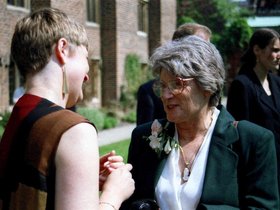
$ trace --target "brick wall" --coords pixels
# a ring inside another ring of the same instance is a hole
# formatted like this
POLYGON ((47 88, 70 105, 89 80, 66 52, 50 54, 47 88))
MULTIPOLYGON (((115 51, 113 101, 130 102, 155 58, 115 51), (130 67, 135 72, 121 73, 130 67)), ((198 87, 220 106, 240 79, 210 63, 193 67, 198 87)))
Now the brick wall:
POLYGON ((163 43, 167 41, 167 40, 171 40, 174 32, 176 28, 176 19, 177 21, 176 12, 176 1, 168 1, 168 5, 165 0, 161 0, 161 12, 160 10, 161 16, 161 43, 163 43))
POLYGON ((116 33, 117 33, 116 28, 117 21, 116 12, 116 1, 101 1, 101 42, 102 70, 101 75, 102 73, 102 105, 109 105, 109 103, 116 99, 118 92, 116 87, 117 85, 117 72, 116 67, 117 69, 116 40, 117 40, 116 33))
POLYGON ((18 18, 22 17, 28 13, 28 10, 14 8, 14 7, 7 6, 6 1, 0 1, 0 29, 1 27, 0 34, 0 88, 0 112, 3 112, 9 109, 9 76, 10 54, 10 50, 11 38, 13 33, 14 27, 18 18))
POLYGON ((161 44, 171 39, 174 32, 176 28, 176 19, 177 21, 176 12, 177 6, 176 1, 155 0, 151 0, 153 1, 150 1, 149 20, 149 54, 150 56, 153 51, 153 50, 161 44))
POLYGON ((149 0, 149 32, 146 34, 138 32, 138 18, 137 14, 138 0, 123 0, 121 1, 101 1, 102 19, 101 38, 102 51, 102 80, 102 97, 103 105, 107 106, 113 101, 118 101, 121 93, 121 87, 125 78, 124 71, 125 59, 128 54, 135 54, 139 56, 142 63, 147 63, 151 51, 165 41, 171 39, 173 33, 176 27, 176 0, 149 0))
MULTIPOLYGON (((0 29, 0 60, 1 58, 0 67, 0 112, 3 112, 9 108, 9 96, 14 88, 9 86, 9 67, 10 63, 3 64, 3 60, 5 61, 9 60, 10 56, 10 49, 11 39, 16 21, 24 16, 30 12, 28 10, 21 8, 11 6, 7 6, 6 1, 0 1, 0 29)), ((33 11, 40 8, 49 6, 61 9, 66 13, 72 18, 81 23, 85 25, 89 38, 89 59, 95 61, 96 64, 100 58, 100 30, 99 25, 94 24, 90 24, 86 22, 86 1, 66 0, 54 1, 56 0, 31 0, 31 11, 33 11)), ((91 100, 92 97, 96 95, 99 97, 97 94, 96 88, 100 88, 100 83, 95 84, 91 83, 90 86, 98 86, 94 88, 88 88, 85 95, 87 100, 91 100)), ((92 69, 89 71, 94 72, 94 76, 101 76, 95 72, 99 72, 99 65, 92 65, 92 69)))
MULTIPOLYGON (((101 24, 94 24, 86 22, 86 1, 82 0, 62 0, 58 1, 52 0, 31 0, 31 11, 39 8, 47 6, 58 8, 66 12, 69 16, 85 25, 89 39, 89 44, 90 74, 96 78, 92 78, 89 83, 90 87, 86 88, 85 98, 90 101, 92 97, 98 97, 103 101, 103 105, 108 105, 112 102, 119 100, 121 87, 124 81, 124 71, 125 59, 128 54, 137 54, 140 58, 142 63, 147 63, 151 51, 160 44, 171 38, 172 34, 176 27, 176 0, 150 0, 149 5, 149 34, 138 33, 137 10, 138 0, 133 0, 109 1, 101 0, 101 24)), ((0 57, 1 61, 8 61, 10 57, 10 46, 12 34, 17 20, 30 12, 28 10, 7 6, 6 1, 0 0, 0 57)), ((9 87, 9 62, 5 65, 0 62, 0 113, 8 108, 9 104, 9 92, 14 90, 9 87)))

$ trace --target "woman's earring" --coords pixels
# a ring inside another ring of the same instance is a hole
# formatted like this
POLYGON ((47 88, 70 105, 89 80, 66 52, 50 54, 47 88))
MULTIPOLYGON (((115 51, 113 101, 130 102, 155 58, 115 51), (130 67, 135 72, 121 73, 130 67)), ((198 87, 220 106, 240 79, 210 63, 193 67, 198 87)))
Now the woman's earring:
POLYGON ((66 70, 64 66, 62 67, 63 77, 63 84, 62 91, 63 95, 69 94, 67 93, 69 92, 67 78, 66 74, 66 70))

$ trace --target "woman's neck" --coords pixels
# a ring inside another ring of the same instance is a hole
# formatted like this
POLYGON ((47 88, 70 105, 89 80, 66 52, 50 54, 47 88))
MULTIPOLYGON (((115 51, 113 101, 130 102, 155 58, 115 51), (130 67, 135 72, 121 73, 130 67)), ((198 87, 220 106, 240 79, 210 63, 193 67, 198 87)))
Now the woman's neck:
POLYGON ((254 68, 254 72, 255 72, 263 88, 267 95, 271 95, 271 91, 269 85, 268 78, 267 80, 268 71, 269 70, 267 70, 261 66, 260 65, 256 65, 254 68))
POLYGON ((65 107, 66 105, 67 98, 62 96, 62 87, 60 88, 58 87, 63 86, 57 81, 51 81, 56 79, 54 76, 53 78, 43 77, 41 75, 37 75, 26 79, 26 93, 27 93, 41 97, 47 99, 60 106, 65 107))
POLYGON ((254 68, 255 69, 253 69, 261 83, 263 84, 263 83, 267 78, 268 70, 267 70, 263 67, 262 66, 257 64, 254 68))
POLYGON ((198 118, 199 120, 187 123, 188 126, 176 125, 176 127, 178 134, 178 138, 180 142, 181 146, 193 141, 198 141, 204 138, 213 120, 213 115, 214 109, 212 108, 210 108, 207 112, 198 118))

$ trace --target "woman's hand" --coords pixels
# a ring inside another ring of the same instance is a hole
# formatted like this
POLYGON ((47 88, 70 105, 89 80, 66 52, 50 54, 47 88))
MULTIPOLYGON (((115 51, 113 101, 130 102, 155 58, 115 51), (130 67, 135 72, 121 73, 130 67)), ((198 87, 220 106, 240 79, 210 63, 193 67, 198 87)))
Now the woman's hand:
POLYGON ((114 150, 100 157, 100 164, 99 181, 99 189, 101 190, 105 181, 110 173, 116 169, 124 165, 125 165, 121 156, 115 154, 117 153, 114 150))
POLYGON ((112 171, 108 176, 104 184, 102 189, 102 193, 100 198, 100 202, 107 202, 113 205, 118 210, 120 206, 123 201, 129 198, 134 191, 135 188, 134 181, 130 172, 132 168, 132 164, 125 164, 121 166, 112 171))

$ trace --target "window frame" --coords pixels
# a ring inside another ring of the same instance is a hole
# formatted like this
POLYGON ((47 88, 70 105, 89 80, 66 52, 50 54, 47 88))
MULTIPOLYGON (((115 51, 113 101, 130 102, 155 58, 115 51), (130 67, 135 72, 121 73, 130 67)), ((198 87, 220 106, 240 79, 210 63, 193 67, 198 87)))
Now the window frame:
POLYGON ((21 8, 25 9, 30 10, 31 0, 7 0, 7 6, 12 7, 21 8))
POLYGON ((100 22, 100 0, 87 0, 86 3, 87 18, 87 22, 92 23, 98 24, 99 26, 100 22))
POLYGON ((146 33, 148 33, 148 19, 149 21, 148 14, 149 16, 148 12, 149 0, 139 0, 138 3, 138 31, 146 33))

